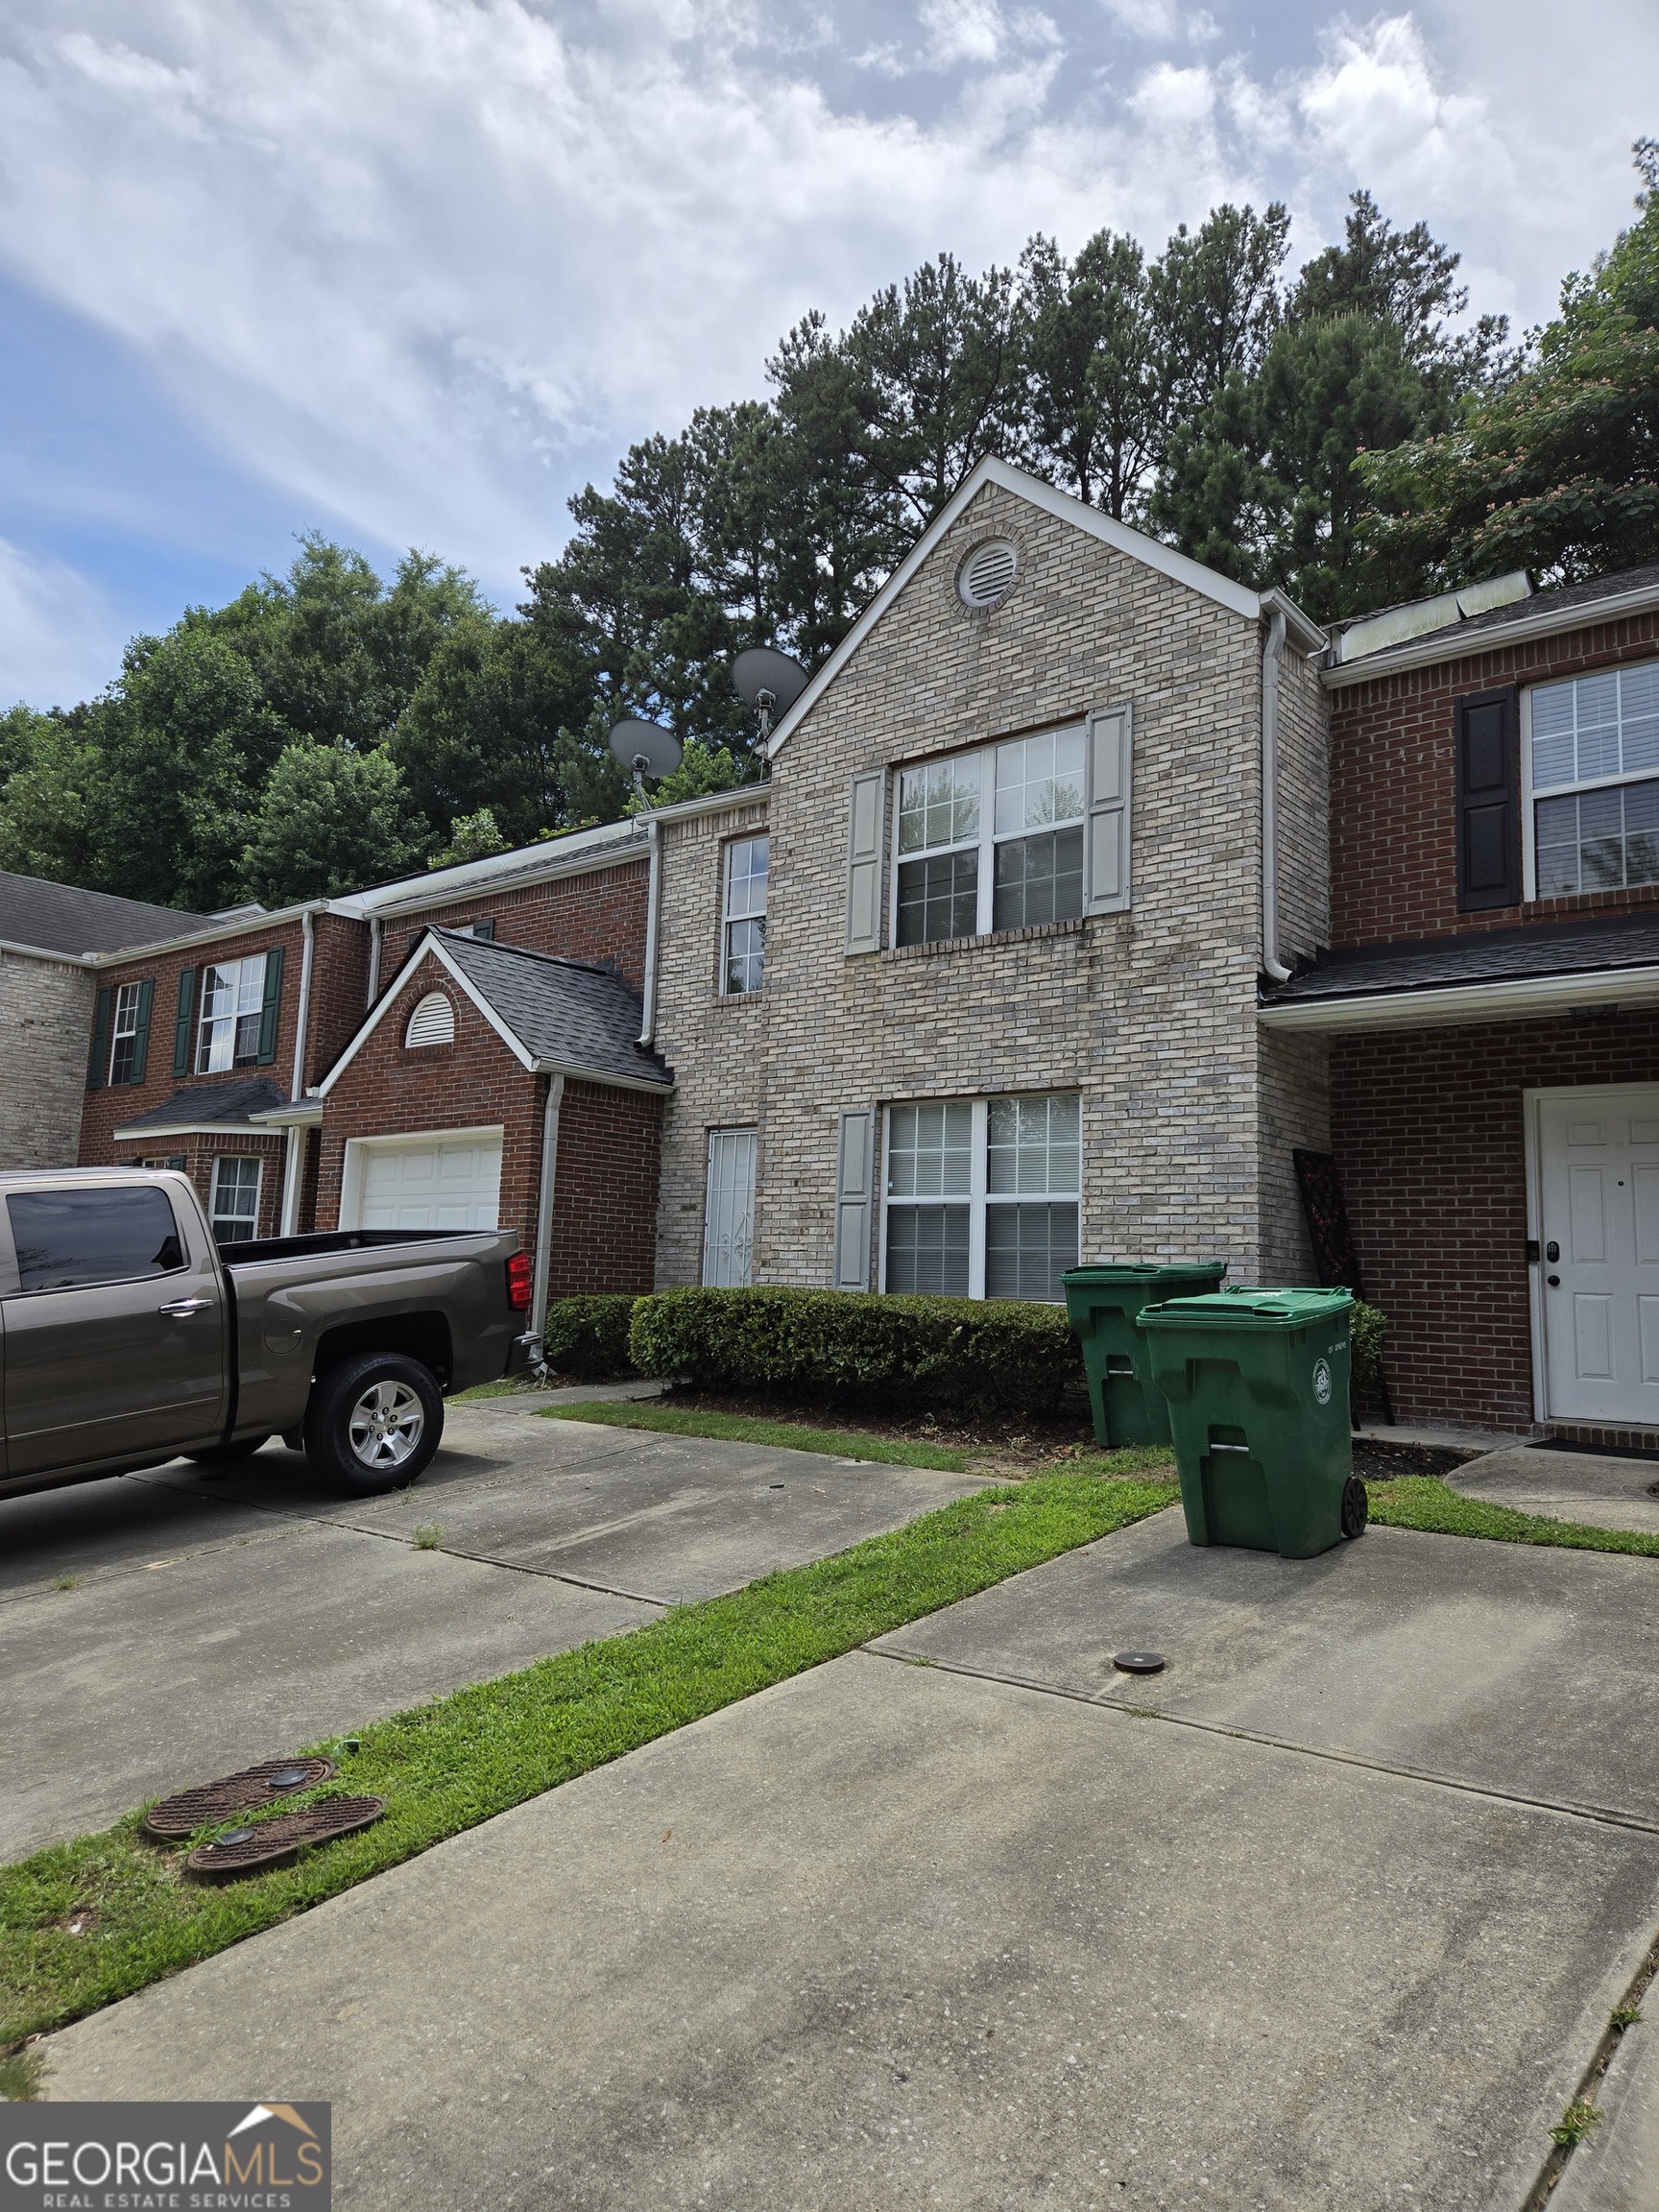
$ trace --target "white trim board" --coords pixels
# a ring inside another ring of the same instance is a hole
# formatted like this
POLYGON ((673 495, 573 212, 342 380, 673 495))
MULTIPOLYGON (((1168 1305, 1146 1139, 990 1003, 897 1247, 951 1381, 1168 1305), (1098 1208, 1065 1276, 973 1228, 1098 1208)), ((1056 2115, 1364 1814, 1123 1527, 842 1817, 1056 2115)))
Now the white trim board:
POLYGON ((1575 1007, 1651 1003, 1659 998, 1659 967, 1650 965, 1565 975, 1446 986, 1258 1006, 1257 1019, 1261 1026, 1285 1030, 1340 1032, 1416 1028, 1556 1017, 1575 1007))
POLYGON ((1505 651, 1509 646, 1577 630, 1591 630, 1659 607, 1659 586, 1650 585, 1604 598, 1536 613, 1461 636, 1441 634, 1421 644, 1413 643, 1322 668, 1320 677, 1327 689, 1337 689, 1408 670, 1483 657, 1505 651))
POLYGON ((1264 610, 1286 613, 1287 622, 1310 651, 1324 647, 1326 634, 1279 591, 1260 594, 994 456, 981 460, 930 524, 780 722, 762 750, 766 757, 775 760, 801 723, 894 603, 945 535, 985 487, 992 484, 1196 592, 1247 621, 1259 621, 1264 610))

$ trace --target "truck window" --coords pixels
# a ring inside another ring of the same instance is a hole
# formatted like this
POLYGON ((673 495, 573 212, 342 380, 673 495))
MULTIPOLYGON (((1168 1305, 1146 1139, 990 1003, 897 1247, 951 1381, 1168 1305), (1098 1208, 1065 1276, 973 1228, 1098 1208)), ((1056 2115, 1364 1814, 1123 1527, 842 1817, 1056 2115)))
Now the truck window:
POLYGON ((54 1289, 144 1278, 178 1270, 184 1265, 184 1255, 169 1200, 162 1189, 130 1186, 89 1190, 30 1192, 8 1195, 6 1200, 23 1291, 54 1289))

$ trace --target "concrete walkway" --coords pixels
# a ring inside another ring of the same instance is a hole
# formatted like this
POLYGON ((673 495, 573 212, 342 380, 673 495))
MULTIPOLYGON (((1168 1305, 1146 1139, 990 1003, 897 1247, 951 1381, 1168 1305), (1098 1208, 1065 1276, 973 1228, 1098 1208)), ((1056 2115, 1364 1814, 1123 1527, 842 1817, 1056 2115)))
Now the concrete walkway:
POLYGON ((1448 1483, 1468 1495, 1526 1512, 1601 1527, 1659 1532, 1659 1460, 1609 1456, 1533 1446, 1509 1446, 1465 1463, 1446 1477, 1448 1483))
POLYGON ((833 1552, 974 1489, 975 1479, 540 1418, 516 1399, 451 1407, 444 1449, 413 1490, 355 1503, 322 1489, 302 1459, 273 1443, 237 1474, 211 1480, 187 1464, 0 1503, 0 1681, 5 1683, 6 1788, 0 1791, 0 1859, 104 1825, 136 1802, 327 1738, 556 1651, 659 1618, 664 1605, 738 1587, 758 1575, 833 1552), (410 1540, 420 1527, 440 1531, 436 1549, 417 1549, 410 1540))
POLYGON ((353 2212, 490 2205, 548 2212, 893 2212, 1099 2206, 1517 2212, 1551 2149, 1548 2138, 1659 1925, 1659 1734, 1651 1727, 1659 1564, 1378 1530, 1311 1563, 1191 1549, 1171 1512, 976 1598, 585 1777, 50 2040, 51 2098, 319 2097, 333 2100, 339 2202, 353 2212), (1112 1650, 1149 1642, 1169 1655, 1166 1674, 1133 1681, 1111 1669, 1112 1650))

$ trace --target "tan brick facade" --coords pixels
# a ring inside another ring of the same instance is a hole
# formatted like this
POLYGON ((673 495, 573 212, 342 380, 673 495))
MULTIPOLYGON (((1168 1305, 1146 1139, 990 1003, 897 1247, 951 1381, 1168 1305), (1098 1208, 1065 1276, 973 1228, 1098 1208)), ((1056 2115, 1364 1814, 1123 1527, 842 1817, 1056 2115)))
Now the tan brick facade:
POLYGON ((6 1041, 0 1052, 0 1170, 52 1168, 74 1165, 78 1161, 87 1048, 96 988, 90 971, 76 962, 33 957, 21 952, 0 951, 0 1034, 6 1041))
MULTIPOLYGON (((1255 1007, 1261 939, 1260 787, 1262 626, 1059 517, 992 484, 950 527, 790 736, 770 780, 771 869, 765 990, 753 1000, 716 997, 722 843, 757 821, 758 797, 665 824, 658 1042, 679 1079, 665 1123, 657 1278, 665 1285, 698 1280, 708 1130, 752 1123, 759 1136, 754 1279, 812 1286, 831 1280, 837 1112, 903 1100, 1077 1090, 1083 1105, 1082 1256, 1087 1259, 1226 1258, 1237 1281, 1286 1262, 1295 1242, 1293 1191, 1262 1174, 1263 1142, 1323 1125, 1317 1057, 1305 1054, 1265 1123, 1255 1007), (850 789, 854 774, 1079 720, 1092 707, 1122 705, 1134 709, 1133 902, 1124 914, 849 957, 845 947, 850 789), (953 581, 966 550, 993 533, 1020 546, 1021 577, 1006 604, 986 617, 963 608, 953 581)), ((1312 952, 1323 918, 1322 886, 1303 883, 1324 861, 1323 710, 1314 675, 1287 649, 1280 701, 1288 758, 1282 803, 1282 956, 1312 952)))

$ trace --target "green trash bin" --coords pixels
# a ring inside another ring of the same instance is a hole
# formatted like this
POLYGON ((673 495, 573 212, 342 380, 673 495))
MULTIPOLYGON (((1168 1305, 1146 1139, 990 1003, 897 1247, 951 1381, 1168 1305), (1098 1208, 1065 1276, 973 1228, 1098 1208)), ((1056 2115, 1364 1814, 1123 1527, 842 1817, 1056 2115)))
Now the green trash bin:
POLYGON ((1365 1487, 1353 1476, 1349 1389, 1352 1292, 1345 1290, 1270 1290, 1236 1288, 1151 1307, 1141 1315, 1155 1382, 1167 1401, 1189 1538, 1194 1546, 1222 1545, 1271 1551, 1292 1559, 1314 1556, 1363 1529, 1365 1487))
POLYGON ((1063 1274, 1069 1318, 1078 1337, 1088 1380, 1095 1437, 1102 1449, 1171 1441, 1167 1403, 1152 1382, 1147 1346, 1139 1326, 1140 1313, 1150 1305, 1216 1291, 1226 1271, 1226 1262, 1162 1265, 1103 1263, 1080 1266, 1063 1274))

